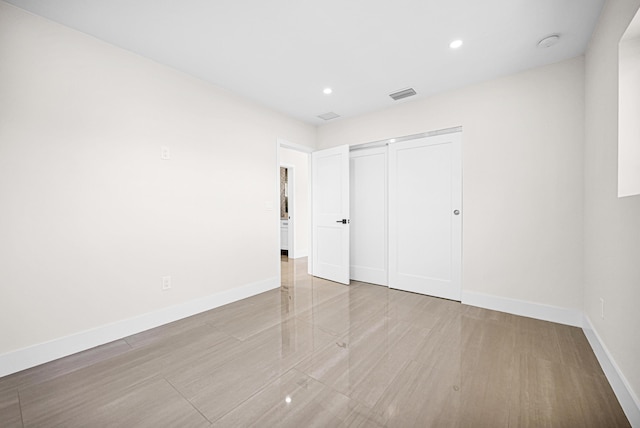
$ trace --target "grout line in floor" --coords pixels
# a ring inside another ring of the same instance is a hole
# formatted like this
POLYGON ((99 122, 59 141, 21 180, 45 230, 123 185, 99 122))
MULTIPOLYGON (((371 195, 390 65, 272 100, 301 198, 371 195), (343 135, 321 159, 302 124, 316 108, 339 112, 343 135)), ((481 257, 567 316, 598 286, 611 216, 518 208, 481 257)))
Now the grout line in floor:
POLYGON ((230 409, 215 420, 215 421, 211 422, 212 424, 217 421, 223 418, 241 406, 246 402, 251 399, 255 396, 260 393, 272 384, 282 378, 288 373, 292 370, 294 370, 294 367, 291 367, 290 369, 276 376, 272 379, 268 381, 259 388, 253 393, 239 403, 235 406, 230 409))
POLYGON ((205 420, 209 422, 211 426, 213 422, 206 417, 194 404, 177 389, 175 385, 169 381, 166 376, 162 376, 162 377, 173 389, 177 393, 186 401, 190 404, 192 408, 198 412, 205 420))
POLYGON ((18 399, 18 404, 20 412, 21 422, 22 427, 24 428, 24 420, 22 406, 21 401, 20 392, 19 388, 16 388, 16 392, 18 399))

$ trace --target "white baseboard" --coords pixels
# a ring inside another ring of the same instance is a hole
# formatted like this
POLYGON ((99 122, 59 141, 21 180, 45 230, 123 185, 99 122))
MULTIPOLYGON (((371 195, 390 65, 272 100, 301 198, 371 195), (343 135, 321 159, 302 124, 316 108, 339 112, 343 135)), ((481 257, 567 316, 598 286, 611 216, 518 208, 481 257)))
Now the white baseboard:
POLYGON ((583 323, 582 318, 582 311, 571 309, 541 304, 533 302, 513 299, 480 293, 467 291, 462 291, 462 303, 469 305, 532 318, 578 327, 582 327, 583 323))
POLYGON ((0 377, 4 376, 48 362, 150 329, 230 303, 276 288, 280 286, 278 278, 274 277, 266 280, 256 282, 170 307, 128 319, 116 322, 43 343, 38 344, 0 355, 0 377))
POLYGON ((583 319, 583 330, 620 404, 632 427, 640 427, 640 401, 633 391, 630 385, 603 342, 588 317, 584 314, 583 319))

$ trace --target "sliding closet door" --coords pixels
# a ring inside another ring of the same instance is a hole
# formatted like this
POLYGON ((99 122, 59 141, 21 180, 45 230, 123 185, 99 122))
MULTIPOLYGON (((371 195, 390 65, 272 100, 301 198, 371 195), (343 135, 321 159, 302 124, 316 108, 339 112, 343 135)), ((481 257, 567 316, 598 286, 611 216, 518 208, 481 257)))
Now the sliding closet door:
POLYGON ((382 147, 357 150, 350 153, 350 213, 351 217, 350 242, 350 273, 351 279, 380 285, 387 285, 387 147, 382 147))
POLYGON ((447 134, 406 141, 389 145, 389 287, 460 301, 461 288, 461 133, 447 134))

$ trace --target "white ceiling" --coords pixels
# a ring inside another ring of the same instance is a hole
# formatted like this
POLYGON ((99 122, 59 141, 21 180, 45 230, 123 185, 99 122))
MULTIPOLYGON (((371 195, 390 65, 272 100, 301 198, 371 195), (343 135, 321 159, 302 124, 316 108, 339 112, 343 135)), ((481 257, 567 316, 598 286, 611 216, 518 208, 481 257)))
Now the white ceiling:
POLYGON ((326 123, 316 115, 332 111, 346 118, 473 83, 577 56, 585 51, 604 0, 259 0, 7 0, 7 2, 215 84, 306 122, 314 124, 326 123), (412 86, 419 95, 400 101, 393 101, 387 94, 412 86), (537 41, 551 34, 561 35, 559 43, 547 49, 537 48, 537 41), (465 43, 459 50, 450 50, 449 42, 461 38, 465 43), (321 91, 329 85, 334 94, 326 95, 321 91))
POLYGON ((640 11, 638 11, 627 28, 623 35, 621 40, 627 40, 635 38, 640 37, 640 11))

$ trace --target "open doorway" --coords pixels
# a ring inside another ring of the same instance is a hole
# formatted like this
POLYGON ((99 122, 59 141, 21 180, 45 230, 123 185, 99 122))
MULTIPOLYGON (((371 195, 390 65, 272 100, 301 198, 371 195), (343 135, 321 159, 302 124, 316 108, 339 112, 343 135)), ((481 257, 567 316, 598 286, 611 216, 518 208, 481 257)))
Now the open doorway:
POLYGON ((280 212, 280 246, 281 256, 287 258, 292 257, 295 253, 295 242, 294 238, 295 230, 295 216, 293 216, 295 195, 293 190, 295 181, 295 171, 293 166, 280 163, 280 198, 279 202, 280 212))
POLYGON ((278 139, 278 196, 280 203, 279 214, 277 218, 279 231, 278 267, 283 263, 293 259, 300 259, 309 256, 310 230, 310 157, 311 149, 278 139))

